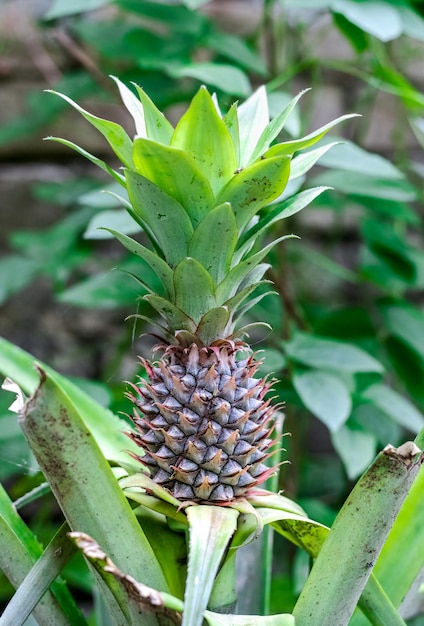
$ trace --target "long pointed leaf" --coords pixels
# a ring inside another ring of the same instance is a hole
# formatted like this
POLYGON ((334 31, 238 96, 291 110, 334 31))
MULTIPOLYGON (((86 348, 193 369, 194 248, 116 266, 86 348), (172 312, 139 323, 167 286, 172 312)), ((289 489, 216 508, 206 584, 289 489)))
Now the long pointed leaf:
POLYGON ((35 393, 27 403, 20 417, 21 426, 34 454, 52 489, 72 529, 90 533, 124 569, 153 587, 166 590, 166 582, 153 552, 109 466, 74 406, 53 379, 40 370, 41 382, 35 393))
POLYGON ((148 263, 160 279, 166 291, 167 296, 172 300, 174 297, 173 272, 164 260, 141 244, 124 234, 110 228, 103 228, 113 234, 116 239, 128 250, 132 253, 138 256, 148 263))
POLYGON ((183 626, 201 626, 216 574, 230 540, 236 529, 238 512, 231 508, 199 505, 187 507, 187 515, 190 525, 190 547, 186 589, 184 601, 183 626))
POLYGON ((139 99, 135 96, 131 90, 115 76, 111 75, 111 78, 114 80, 118 87, 122 101, 134 120, 137 136, 146 137, 146 126, 144 116, 144 111, 143 106, 139 99))
POLYGON ((131 140, 123 128, 118 124, 114 122, 100 118, 92 114, 80 107, 77 103, 67 96, 58 92, 51 90, 47 90, 47 92, 59 96, 73 107, 103 135, 106 139, 117 156, 126 167, 132 167, 132 144, 131 140))
MULTIPOLYGON (((65 522, 61 527, 27 575, 3 613, 0 621, 3 626, 21 626, 26 620, 41 600, 47 590, 76 552, 76 548, 69 540, 66 534, 70 528, 65 522)), ((85 618, 75 607, 73 614, 68 616, 74 626, 87 624, 85 618)), ((68 623, 64 619, 62 623, 68 623)), ((50 619, 54 619, 52 614, 50 619)))
POLYGON ((145 123, 148 137, 165 145, 169 145, 174 129, 171 124, 158 109, 142 88, 135 84, 133 85, 135 86, 143 106, 145 123))
MULTIPOLYGON (((137 450, 137 448, 123 433, 126 423, 107 409, 101 406, 81 389, 69 380, 44 364, 40 364, 60 388, 74 408, 78 406, 78 412, 93 435, 103 454, 109 461, 128 463, 129 458, 126 450, 137 450)), ((34 367, 35 361, 34 357, 6 340, 0 337, 0 372, 12 379, 27 395, 34 393, 40 380, 34 367)))
POLYGON ((243 103, 238 108, 238 121, 240 144, 240 156, 239 167, 246 167, 251 160, 257 144, 266 128, 269 122, 269 115, 267 95, 265 87, 261 86, 243 103))
POLYGON ((348 114, 339 117, 304 137, 297 140, 294 140, 277 144, 269 149, 264 156, 268 158, 269 157, 285 155, 290 155, 298 151, 310 147, 319 141, 325 134, 339 123, 358 116, 357 114, 348 114))
POLYGON ((212 308, 216 305, 214 294, 214 284, 210 275, 204 267, 195 259, 187 257, 181 261, 176 268, 174 274, 174 281, 176 296, 176 306, 180 309, 198 325, 204 313, 212 308))
POLYGON ((308 172, 323 155, 336 145, 340 145, 341 142, 333 142, 320 147, 298 155, 293 158, 291 162, 291 171, 290 180, 293 180, 302 176, 308 172))
POLYGON ((196 328, 195 322, 184 312, 176 306, 167 300, 159 296, 152 294, 147 294, 144 298, 162 316, 173 331, 178 330, 187 330, 191 332, 194 332, 196 328))
POLYGON ((397 449, 388 445, 356 485, 341 510, 321 551, 316 560, 306 584, 294 609, 297 626, 337 626, 348 622, 370 575, 376 559, 405 498, 420 468, 424 455, 416 445, 410 442, 397 449))

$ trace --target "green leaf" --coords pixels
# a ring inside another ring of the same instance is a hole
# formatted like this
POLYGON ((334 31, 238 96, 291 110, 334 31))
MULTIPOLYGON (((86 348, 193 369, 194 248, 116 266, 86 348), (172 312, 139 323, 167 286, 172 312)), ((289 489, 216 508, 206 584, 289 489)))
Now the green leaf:
POLYGON ((205 622, 210 626, 295 626, 295 621, 293 616, 288 614, 283 614, 266 616, 252 615, 223 615, 209 611, 205 611, 205 622))
POLYGON ((204 313, 216 305, 214 294, 214 285, 211 277, 207 270, 195 259, 188 257, 182 260, 177 266, 174 273, 174 282, 176 298, 176 306, 194 321, 196 325, 199 323, 204 313))
POLYGON ((300 150, 302 150, 310 147, 319 141, 325 134, 339 123, 358 116, 357 114, 348 114, 337 118, 313 132, 299 139, 277 144, 269 149, 264 156, 268 158, 274 156, 291 155, 300 150))
POLYGON ((343 425, 337 430, 331 433, 331 439, 334 447, 341 459, 345 468, 349 480, 354 480, 363 473, 373 460, 376 453, 377 439, 373 434, 361 429, 350 427, 349 422, 343 425))
POLYGON ((50 140, 64 145, 79 153, 82 156, 90 161, 94 164, 101 169, 105 171, 117 181, 120 185, 125 186, 125 180, 123 176, 118 172, 112 168, 103 161, 85 150, 76 144, 68 140, 56 137, 49 136, 44 138, 44 140, 50 140))
MULTIPOLYGON (((2 625, 7 626, 17 626, 24 623, 39 603, 46 592, 65 566, 75 554, 76 548, 69 540, 67 536, 70 527, 64 523, 19 586, 17 591, 2 614, 2 625)), ((73 603, 68 606, 73 610, 67 617, 58 615, 56 610, 56 615, 51 614, 49 619, 54 619, 56 624, 69 624, 68 618, 73 624, 82 626, 87 623, 82 614, 73 603)))
POLYGON ((240 69, 229 64, 206 62, 199 62, 185 65, 172 66, 168 66, 168 71, 170 75, 177 78, 184 77, 190 77, 198 80, 206 84, 219 89, 228 94, 235 96, 245 97, 250 93, 251 89, 249 81, 246 74, 240 69))
POLYGON ((346 421, 350 415, 352 404, 349 391, 343 382, 337 376, 324 371, 313 370, 302 372, 298 371, 293 374, 293 384, 304 405, 332 431, 338 430, 346 421))
POLYGON ((223 306, 219 307, 215 307, 203 315, 196 330, 196 335, 205 345, 209 345, 213 342, 227 336, 229 333, 227 326, 230 320, 230 315, 228 309, 223 306))
POLYGON ((35 276, 40 268, 39 263, 29 259, 16 255, 9 255, 0 259, 0 304, 3 304, 10 296, 24 288, 35 276))
MULTIPOLYGON (((111 412, 100 405, 67 378, 55 372, 52 368, 42 365, 49 375, 62 390, 74 408, 78 406, 78 411, 85 423, 92 433, 104 455, 107 459, 116 462, 128 463, 129 457, 127 451, 134 451, 138 449, 122 432, 126 423, 111 412)), ((11 378, 23 391, 27 395, 34 393, 38 383, 38 378, 34 366, 36 361, 33 356, 0 337, 0 370, 4 376, 11 378)))
POLYGON ((396 336, 409 346, 415 352, 419 355, 421 359, 424 359, 424 316, 418 309, 399 306, 387 307, 383 312, 387 329, 391 334, 396 336))
POLYGON ((87 12, 97 9, 105 5, 109 4, 112 0, 54 0, 44 17, 47 20, 60 18, 64 16, 87 12))
POLYGON ((147 133, 147 137, 162 144, 169 145, 174 130, 170 122, 165 117, 162 112, 158 110, 156 106, 142 88, 134 84, 143 106, 145 124, 147 133))
POLYGON ((279 134, 283 129, 289 117, 293 111, 298 101, 309 89, 307 89, 302 91, 296 96, 267 124, 258 140, 255 148, 252 154, 251 160, 255 160, 261 156, 270 146, 273 141, 277 138, 279 134))
POLYGON ((237 225, 231 204, 228 202, 215 207, 205 216, 200 224, 195 231, 189 244, 188 253, 203 265, 216 283, 221 282, 229 272, 237 240, 237 225))
POLYGON ((164 287, 169 298, 173 300, 174 296, 173 273, 169 266, 159 256, 131 238, 122 233, 110 228, 106 228, 127 250, 143 259, 153 270, 160 279, 164 287))
POLYGON ((70 401, 67 395, 56 382, 54 377, 48 376, 43 370, 39 370, 40 384, 25 406, 20 418, 21 426, 33 452, 60 505, 71 528, 92 534, 118 564, 133 575, 160 589, 166 590, 166 583, 155 556, 142 531, 110 467, 76 408, 70 401), (111 532, 119 528, 120 533, 111 532))
POLYGON ((190 524, 189 541, 189 557, 182 626, 201 626, 204 612, 207 606, 217 572, 232 536, 236 530, 238 513, 234 508, 198 505, 187 507, 187 516, 190 524))
MULTIPOLYGON (((26 576, 42 553, 43 548, 33 533, 23 521, 3 487, 0 484, 0 540, 2 548, 0 555, 0 568, 16 589, 23 582, 26 576)), ((53 619, 55 624, 69 624, 69 619, 73 620, 76 626, 86 623, 76 606, 67 588, 61 580, 53 582, 50 589, 34 610, 34 617, 40 622, 53 619)), ((11 623, 17 624, 17 620, 11 623)))
POLYGON ((187 330, 190 332, 195 332, 196 326, 194 320, 187 316, 186 313, 170 302, 162 297, 151 294, 148 294, 143 297, 166 321, 172 332, 176 330, 187 330))
POLYGON ((341 192, 361 197, 361 196, 385 199, 391 201, 408 202, 416 200, 417 196, 417 189, 407 181, 398 179, 376 178, 355 172, 341 171, 329 171, 314 177, 311 182, 315 185, 327 185, 341 192))
POLYGON ((226 202, 230 203, 235 215, 239 232, 245 229, 254 215, 267 204, 279 197, 286 187, 290 173, 290 159, 286 157, 277 157, 257 161, 233 176, 219 194, 216 200, 217 205, 226 202))
POLYGON ((261 86, 243 103, 237 108, 238 118, 240 149, 240 156, 239 167, 245 168, 252 160, 258 143, 269 122, 269 115, 267 95, 265 87, 261 86))
POLYGON ((215 30, 207 35, 206 44, 209 48, 216 51, 226 58, 236 61, 235 65, 239 65, 250 71, 265 77, 268 73, 264 59, 260 54, 247 45, 245 40, 238 36, 220 31, 215 30))
POLYGON ((129 197, 134 210, 139 217, 148 227, 148 234, 151 239, 156 240, 168 264, 175 267, 181 259, 187 256, 188 243, 194 231, 187 213, 180 204, 151 182, 136 172, 127 170, 126 174, 129 197))
POLYGON ((240 249, 244 250, 261 235, 265 233, 270 226, 280 220, 292 216, 307 206, 322 193, 330 188, 328 187, 317 187, 308 189, 288 198, 282 202, 277 203, 268 208, 264 213, 259 215, 259 221, 240 238, 240 249))
POLYGON ((336 371, 357 372, 372 372, 381 373, 385 370, 380 362, 363 350, 354 345, 330 339, 323 338, 298 332, 294 336, 290 341, 285 343, 285 349, 288 356, 298 362, 302 363, 311 367, 333 369, 336 371))
POLYGON ((126 235, 139 233, 141 229, 138 223, 131 217, 126 209, 114 209, 112 210, 106 210, 96 213, 89 223, 83 235, 84 239, 91 240, 97 240, 110 239, 112 230, 118 231, 126 235))
POLYGON ((332 10, 343 15, 348 20, 364 31, 374 36, 383 42, 387 42, 400 36, 402 32, 402 23, 397 8, 392 6, 388 3, 381 0, 376 0, 365 2, 360 2, 353 0, 333 0, 331 6, 332 10))
POLYGON ((372 177, 378 179, 405 180, 405 174, 388 160, 377 154, 372 153, 349 141, 344 138, 337 138, 331 137, 338 142, 331 151, 323 155, 320 159, 320 164, 328 168, 345 170, 351 172, 357 172, 368 177, 372 177))
POLYGON ((372 567, 382 548, 392 525, 418 473, 423 457, 416 445, 409 442, 397 449, 388 445, 355 486, 339 513, 325 542, 314 564, 306 584, 293 611, 297 625, 322 626, 322 624, 348 624, 352 614, 372 571, 372 567), (330 621, 329 616, 335 616, 330 621))
POLYGON ((291 162, 291 169, 290 180, 293 180, 302 176, 308 172, 315 164, 324 155, 332 148, 338 145, 338 142, 333 142, 301 154, 294 157, 291 162))
POLYGON ((172 146, 186 151, 191 154, 205 178, 209 181, 214 194, 216 195, 232 176, 237 166, 233 144, 230 133, 218 113, 211 97, 206 88, 202 87, 194 97, 187 111, 182 117, 178 123, 171 141, 172 146))
POLYGON ((393 420, 408 430, 415 433, 419 432, 424 426, 424 417, 420 411, 407 399, 386 385, 382 384, 374 384, 361 394, 363 397, 369 400, 393 420))
POLYGON ((52 90, 47 90, 47 92, 58 96, 70 104, 105 137, 117 156, 126 167, 132 167, 132 143, 129 137, 125 131, 121 126, 114 122, 100 118, 86 111, 70 98, 68 96, 52 90))
POLYGON ((140 101, 129 88, 116 77, 111 75, 111 77, 117 85, 120 93, 121 98, 126 108, 132 117, 133 118, 137 135, 141 137, 146 137, 146 127, 144 117, 144 111, 142 103, 140 101))
POLYGON ((138 172, 182 205, 189 216, 194 228, 198 225, 214 203, 214 197, 209 182, 202 174, 193 157, 185 151, 146 139, 139 138, 134 141, 134 148, 133 157, 135 166, 138 172))
POLYGON ((366 243, 371 251, 396 275, 407 282, 414 282, 416 275, 416 268, 415 259, 410 252, 414 251, 407 241, 396 233, 391 225, 377 221, 367 219, 363 224, 361 229, 366 243))

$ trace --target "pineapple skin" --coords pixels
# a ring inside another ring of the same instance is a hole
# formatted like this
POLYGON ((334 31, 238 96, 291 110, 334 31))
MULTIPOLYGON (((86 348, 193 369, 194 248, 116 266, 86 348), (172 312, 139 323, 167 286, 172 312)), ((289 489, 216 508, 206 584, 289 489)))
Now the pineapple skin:
POLYGON ((236 355, 245 344, 224 340, 209 346, 200 346, 193 342, 190 346, 171 345, 167 347, 161 359, 154 365, 142 360, 149 382, 140 379, 139 385, 132 385, 134 393, 129 395, 135 406, 132 419, 136 428, 128 436, 144 450, 144 454, 134 457, 148 468, 154 481, 168 490, 177 500, 221 505, 230 504, 267 479, 276 469, 263 464, 273 453, 268 451, 273 442, 271 438, 273 416, 278 407, 270 405, 270 399, 264 399, 272 384, 264 378, 254 378, 258 363, 253 356, 238 360, 236 355))

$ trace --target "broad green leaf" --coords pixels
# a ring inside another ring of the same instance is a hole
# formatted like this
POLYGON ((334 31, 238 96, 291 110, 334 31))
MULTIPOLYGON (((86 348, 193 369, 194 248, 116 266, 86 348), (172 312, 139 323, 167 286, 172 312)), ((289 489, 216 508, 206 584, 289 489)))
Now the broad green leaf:
MULTIPOLYGON (((43 365, 43 367, 68 399, 74 408, 78 406, 78 411, 85 423, 92 433, 107 460, 126 463, 129 459, 127 451, 136 450, 136 446, 123 434, 124 422, 109 411, 96 402, 73 383, 50 368, 43 365)), ((27 395, 34 393, 38 383, 38 377, 33 365, 37 362, 34 357, 0 337, 0 370, 4 376, 11 378, 23 391, 27 395)))
POLYGON ((142 137, 146 137, 147 135, 143 105, 130 89, 115 76, 111 76, 117 85, 120 93, 121 98, 124 104, 134 121, 137 136, 142 137))
POLYGON ((211 97, 206 88, 202 87, 193 98, 187 111, 178 122, 171 142, 172 146, 189 152, 196 162, 203 175, 210 183, 213 193, 217 194, 232 176, 237 166, 234 148, 230 133, 218 113, 211 97))
POLYGON ((292 216, 307 206, 322 193, 331 188, 327 187, 317 187, 308 189, 288 198, 282 202, 276 203, 268 208, 264 213, 259 215, 259 221, 240 238, 240 250, 244 250, 261 235, 265 233, 270 226, 280 220, 292 216))
POLYGON ((216 200, 217 205, 229 201, 235 215, 239 232, 245 229, 254 215, 265 205, 279 197, 286 187, 290 174, 290 160, 287 156, 261 160, 256 162, 234 175, 219 194, 216 200))
POLYGON ((376 178, 352 171, 328 171, 314 177, 311 183, 315 185, 327 185, 341 192, 352 195, 362 197, 362 196, 402 202, 410 202, 416 200, 417 196, 417 189, 406 180, 398 179, 376 178))
POLYGON ((220 31, 215 30, 207 35, 206 44, 209 48, 218 52, 223 56, 236 62, 235 65, 239 65, 254 73, 265 77, 268 73, 265 62, 262 56, 248 45, 245 40, 238 36, 220 31))
POLYGON ((2 304, 13 294, 19 291, 27 285, 35 276, 41 267, 36 261, 17 255, 9 255, 0 259, 0 304, 2 304))
POLYGON ((195 332, 196 326, 194 320, 187 316, 186 313, 170 302, 162 297, 151 294, 148 294, 143 297, 166 321, 171 328, 171 332, 177 330, 187 330, 191 332, 195 332))
POLYGON ((169 145, 174 130, 171 124, 159 110, 142 88, 137 85, 134 85, 136 89, 143 106, 147 137, 162 144, 169 145))
POLYGON ((202 174, 193 157, 185 151, 146 139, 139 138, 134 141, 133 159, 137 171, 182 205, 189 216, 194 228, 199 224, 213 204, 214 198, 209 182, 202 174))
POLYGON ((136 172, 127 170, 126 174, 129 197, 135 212, 148 226, 150 232, 146 232, 150 238, 156 240, 168 264, 175 267, 181 259, 187 256, 188 243, 193 233, 193 229, 187 213, 180 204, 151 182, 136 172))
POLYGON ((176 306, 195 322, 196 326, 199 323, 204 313, 212 308, 216 305, 214 294, 214 284, 211 276, 201 263, 194 258, 188 257, 180 261, 175 270, 174 275, 174 282, 176 298, 176 306))
POLYGON ((418 308, 410 308, 399 306, 387 307, 383 312, 386 327, 391 334, 397 337, 406 344, 424 360, 424 316, 418 308))
POLYGON ((384 264, 388 266, 393 273, 403 280, 409 282, 414 281, 416 274, 416 269, 415 260, 411 253, 413 249, 404 238, 397 234, 391 225, 367 218, 362 225, 362 233, 365 241, 372 253, 382 260, 384 264))
POLYGON ((349 391, 343 382, 335 375, 325 371, 315 370, 308 371, 298 371, 293 374, 293 384, 304 405, 332 431, 338 430, 346 421, 350 415, 352 404, 351 397, 349 391))
POLYGON ((251 162, 258 143, 269 122, 269 115, 267 95, 265 87, 261 86, 243 103, 238 108, 238 118, 240 149, 240 160, 238 166, 244 168, 251 162))
POLYGON ((361 394, 363 397, 369 400, 393 420, 411 432, 419 432, 424 426, 424 417, 416 407, 406 398, 402 396, 397 392, 386 385, 382 384, 374 384, 361 394))
POLYGON ((348 20, 366 32, 376 37, 382 41, 387 42, 400 36, 402 32, 402 22, 396 7, 392 6, 387 2, 380 0, 374 0, 366 2, 360 2, 353 0, 334 0, 331 4, 331 9, 336 12, 340 13, 348 20))
POLYGON ((187 516, 190 524, 189 539, 189 557, 182 626, 201 626, 204 612, 207 606, 217 572, 223 557, 237 526, 238 511, 232 508, 212 506, 198 505, 187 507, 187 516))
POLYGON ((339 513, 325 542, 314 564, 306 584, 293 611, 296 621, 299 625, 320 626, 325 623, 329 626, 348 623, 363 590, 371 574, 373 566, 383 546, 392 525, 419 471, 423 455, 415 444, 409 442, 397 449, 392 446, 387 446, 355 486, 339 513))
POLYGON ((227 308, 223 306, 219 307, 216 307, 207 312, 200 321, 195 333, 205 345, 210 345, 212 342, 228 335, 227 326, 230 320, 230 314, 227 308))
POLYGON ((210 211, 203 219, 194 232, 189 244, 188 250, 188 254, 193 257, 202 264, 209 273, 216 284, 222 281, 229 272, 237 240, 237 226, 233 210, 231 204, 228 202, 217 206, 210 211))
POLYGON ((206 62, 198 62, 185 65, 181 65, 175 66, 169 65, 168 72, 174 77, 191 77, 234 96, 247 97, 251 90, 251 87, 247 75, 240 69, 230 64, 206 62))
POLYGON ((277 144, 269 149, 264 156, 268 158, 274 156, 291 155, 300 150, 302 150, 310 147, 319 141, 328 132, 339 123, 358 116, 357 114, 348 114, 337 118, 313 132, 299 139, 277 144))
POLYGON ((296 361, 315 368, 323 368, 353 372, 374 372, 381 373, 385 370, 380 362, 363 350, 354 345, 331 339, 324 338, 306 334, 306 333, 297 332, 290 341, 285 343, 285 349, 288 356, 296 361))
POLYGON ((336 138, 332 137, 332 139, 336 139, 337 143, 332 150, 320 158, 320 164, 328 168, 346 170, 350 172, 357 172, 368 177, 371 176, 377 179, 405 179, 405 174, 388 160, 377 154, 372 153, 349 141, 344 138, 336 138))
POLYGON ((52 90, 47 90, 48 92, 60 97, 72 106, 104 136, 117 156, 126 167, 132 167, 132 143, 129 137, 123 128, 118 124, 114 122, 100 118, 86 111, 70 98, 68 96, 52 90))
POLYGON ((303 176, 315 165, 315 163, 332 148, 338 145, 339 142, 333 142, 301 154, 294 157, 291 162, 291 166, 290 181, 303 176))
POLYGON ((53 2, 46 14, 44 15, 44 19, 48 20, 52 19, 56 19, 64 16, 87 12, 97 9, 105 5, 109 4, 112 0, 53 0, 53 2))
MULTIPOLYGON (((0 568, 16 589, 23 582, 26 576, 42 553, 43 548, 33 533, 23 521, 3 487, 0 484, 0 540, 2 548, 0 555, 0 568)), ((40 621, 54 619, 57 624, 69 624, 69 618, 74 619, 76 626, 85 622, 62 581, 57 581, 52 583, 51 587, 34 611, 34 616, 40 621), (61 607, 69 617, 66 619, 61 607)))
POLYGON ((293 111, 298 101, 309 89, 307 89, 302 91, 289 102, 267 125, 260 136, 252 155, 251 160, 255 160, 261 156, 270 146, 273 141, 277 138, 279 134, 283 129, 289 117, 293 111))
POLYGON ((50 140, 64 145, 79 153, 82 156, 94 164, 101 169, 105 171, 115 179, 120 185, 125 186, 125 178, 118 172, 112 168, 103 161, 85 150, 76 144, 63 138, 53 137, 50 136, 45 138, 45 140, 50 140))
POLYGON ((122 233, 110 228, 104 230, 108 230, 127 250, 143 259, 150 266, 160 279, 164 287, 169 298, 173 301, 174 297, 173 272, 163 259, 138 242, 122 233))
MULTIPOLYGON (((49 588, 60 574, 62 570, 74 555, 77 548, 70 542, 67 536, 70 527, 64 523, 19 586, 15 594, 2 614, 1 622, 3 626, 19 626, 24 623, 40 602, 49 588)), ((68 607, 71 611, 68 615, 59 613, 52 607, 49 619, 58 624, 69 624, 69 620, 73 624, 82 626, 87 623, 82 614, 72 602, 69 595, 68 607)))
POLYGON ((39 370, 40 384, 25 406, 20 418, 21 426, 33 452, 60 505, 71 528, 92 534, 118 564, 134 576, 157 588, 166 590, 166 583, 156 558, 121 489, 110 467, 76 408, 52 377, 48 376, 43 370, 39 370), (119 527, 120 533, 112 532, 119 527))
POLYGON ((352 428, 348 423, 343 425, 337 430, 331 433, 331 439, 334 447, 341 459, 345 468, 349 480, 354 480, 363 473, 375 457, 377 444, 377 439, 372 433, 358 428, 352 428))
POLYGON ((131 217, 126 209, 114 209, 112 210, 107 210, 96 213, 89 223, 84 233, 83 238, 89 240, 108 239, 112 239, 111 231, 115 230, 126 235, 140 233, 140 225, 131 217))

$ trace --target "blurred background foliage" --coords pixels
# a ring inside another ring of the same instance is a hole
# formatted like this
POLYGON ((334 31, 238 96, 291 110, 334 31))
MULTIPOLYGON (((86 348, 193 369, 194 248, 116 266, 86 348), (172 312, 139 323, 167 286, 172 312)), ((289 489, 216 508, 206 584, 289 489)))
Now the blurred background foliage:
MULTIPOLYGON (((350 488, 381 447, 389 443, 397 445, 424 426, 424 254, 423 250, 424 104, 424 2, 402 0, 192 0, 168 2, 136 0, 63 0, 28 2, 2 0, 0 11, 2 15, 0 76, 2 111, 0 134, 1 241, 5 252, 0 259, 0 333, 72 377, 100 402, 116 411, 127 411, 122 380, 132 378, 137 370, 137 353, 146 353, 152 345, 148 337, 138 338, 150 329, 123 318, 148 306, 139 299, 140 287, 127 272, 140 272, 140 259, 131 258, 97 226, 104 225, 133 233, 111 183, 60 144, 40 143, 43 135, 61 135, 114 164, 105 144, 60 100, 42 92, 43 88, 55 88, 84 104, 91 111, 129 126, 110 75, 140 84, 171 120, 176 120, 201 83, 215 91, 222 107, 247 96, 257 85, 266 83, 273 115, 303 88, 313 87, 302 99, 300 111, 293 113, 285 130, 294 138, 343 113, 356 112, 363 115, 344 126, 345 137, 321 157, 319 167, 292 182, 288 195, 305 186, 326 185, 332 188, 316 200, 311 208, 285 222, 285 230, 302 236, 273 250, 271 276, 277 291, 248 314, 271 324, 273 332, 252 339, 266 360, 263 368, 282 380, 276 387, 279 399, 286 403, 285 444, 290 462, 281 469, 281 487, 304 506, 311 516, 329 525, 350 488), (17 106, 11 96, 19 73, 25 74, 17 106), (24 71, 16 65, 16 51, 24 49, 24 71)), ((0 394, 0 476, 16 499, 41 480, 13 415, 8 412, 9 395, 0 394)), ((276 573, 275 611, 290 610, 309 569, 304 554, 277 543, 281 567, 276 573)), ((47 495, 26 513, 42 539, 52 531, 52 502, 47 495)), ((90 586, 75 564, 68 574, 84 593, 90 586)), ((3 600, 11 592, 5 582, 0 588, 3 600)))

